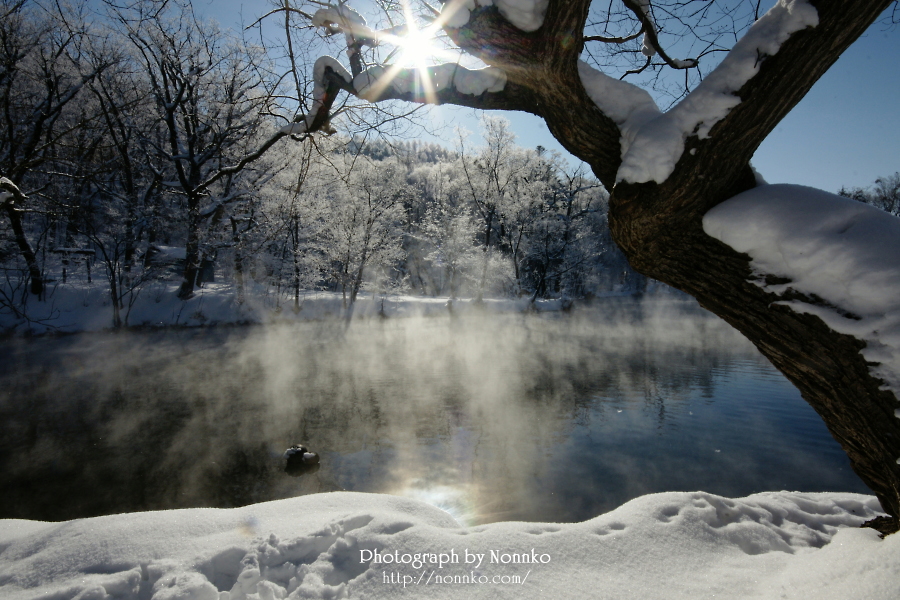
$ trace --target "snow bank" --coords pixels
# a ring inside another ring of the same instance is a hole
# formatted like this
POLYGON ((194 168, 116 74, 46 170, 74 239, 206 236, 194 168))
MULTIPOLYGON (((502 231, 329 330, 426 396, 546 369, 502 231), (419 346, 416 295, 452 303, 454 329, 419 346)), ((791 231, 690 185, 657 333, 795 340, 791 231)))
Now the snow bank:
POLYGON ((59 523, 0 520, 0 595, 10 600, 41 597, 57 599, 264 600, 307 598, 641 598, 868 598, 895 598, 900 562, 900 535, 881 540, 874 530, 855 528, 880 510, 874 497, 849 494, 768 493, 732 500, 704 493, 666 493, 640 497, 607 514, 579 524, 503 523, 461 528, 449 514, 419 501, 383 495, 340 492, 307 496, 232 509, 196 509, 117 515, 59 523))
POLYGON ((781 184, 761 186, 742 193, 710 210, 703 219, 704 232, 752 258, 751 267, 761 275, 768 274, 790 279, 789 283, 768 286, 761 278, 754 282, 779 296, 790 290, 823 300, 825 304, 794 300, 779 302, 798 312, 818 315, 831 329, 867 341, 862 353, 868 362, 876 364, 870 368, 873 376, 880 378, 900 397, 900 261, 900 219, 863 203, 805 186, 781 184))

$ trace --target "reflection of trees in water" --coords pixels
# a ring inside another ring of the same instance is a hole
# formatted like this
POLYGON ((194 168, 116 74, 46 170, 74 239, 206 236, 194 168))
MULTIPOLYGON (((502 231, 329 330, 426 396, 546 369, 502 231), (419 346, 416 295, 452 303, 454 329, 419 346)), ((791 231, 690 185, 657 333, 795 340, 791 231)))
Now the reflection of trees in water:
POLYGON ((624 326, 616 315, 592 315, 591 323, 577 320, 565 328, 547 327, 547 322, 537 322, 536 326, 547 329, 542 335, 531 334, 531 364, 525 372, 526 398, 558 409, 566 421, 582 423, 592 414, 604 414, 596 404, 610 404, 620 408, 624 404, 643 404, 646 410, 658 415, 660 427, 664 425, 666 410, 682 404, 699 388, 705 397, 712 395, 714 373, 726 369, 735 358, 755 360, 756 352, 727 326, 711 327, 702 314, 672 314, 667 318, 655 316, 647 318, 653 326, 640 326, 642 319, 634 318, 630 309, 624 326))
POLYGON ((725 325, 686 308, 624 305, 574 317, 509 315, 357 322, 348 330, 322 322, 280 327, 87 335, 14 342, 0 369, 3 496, 0 517, 63 519, 111 512, 192 506, 235 506, 276 498, 336 489, 395 490, 416 481, 453 481, 489 490, 474 501, 491 510, 507 510, 495 493, 541 477, 550 468, 554 446, 565 441, 572 431, 627 405, 640 405, 657 416, 659 428, 694 389, 711 393, 714 373, 736 356, 753 356, 753 350, 725 325), (281 452, 296 442, 304 442, 324 457, 321 471, 292 479, 281 472, 281 452))

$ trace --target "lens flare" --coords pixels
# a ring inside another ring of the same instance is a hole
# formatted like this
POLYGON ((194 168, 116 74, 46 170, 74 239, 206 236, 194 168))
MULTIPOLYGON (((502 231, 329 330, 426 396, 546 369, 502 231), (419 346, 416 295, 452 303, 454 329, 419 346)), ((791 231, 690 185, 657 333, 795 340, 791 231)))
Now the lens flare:
POLYGON ((469 526, 479 523, 479 515, 471 500, 472 490, 468 490, 465 486, 439 485, 430 485, 424 481, 414 480, 405 487, 389 492, 394 495, 415 499, 436 507, 448 513, 462 526, 469 526))
POLYGON ((405 82, 400 86, 406 88, 406 81, 415 96, 424 98, 427 103, 437 103, 436 86, 429 68, 440 62, 456 61, 456 55, 440 48, 437 42, 437 36, 442 26, 442 20, 438 19, 425 27, 419 28, 408 2, 403 2, 403 10, 406 23, 405 32, 399 35, 388 35, 381 38, 382 42, 394 46, 395 50, 386 62, 386 70, 372 87, 373 95, 379 95, 384 88, 396 82, 405 82))

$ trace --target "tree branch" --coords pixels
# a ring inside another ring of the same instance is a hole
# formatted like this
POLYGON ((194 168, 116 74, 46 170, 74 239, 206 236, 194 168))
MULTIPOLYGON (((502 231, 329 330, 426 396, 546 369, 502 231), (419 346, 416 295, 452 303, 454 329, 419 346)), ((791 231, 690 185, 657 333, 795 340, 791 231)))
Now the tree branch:
POLYGON ((582 38, 583 42, 597 41, 605 43, 620 44, 633 40, 644 34, 644 30, 642 29, 634 34, 624 37, 587 36, 582 38))
MULTIPOLYGON (((782 44, 775 56, 762 56, 758 73, 747 81, 736 93, 741 102, 712 128, 707 139, 690 138, 674 175, 684 181, 710 169, 713 162, 717 170, 730 172, 737 178, 762 142, 840 56, 878 17, 893 0, 811 0, 818 13, 818 25, 795 33, 782 44), (687 151, 695 147, 693 156, 687 151)), ((717 194, 710 194, 698 209, 702 213, 741 190, 722 190, 717 194)))
POLYGON ((488 64, 502 69, 507 77, 507 89, 517 86, 530 95, 537 109, 534 113, 544 118, 552 134, 570 152, 590 164, 598 178, 608 187, 612 187, 621 158, 620 143, 621 133, 616 123, 599 109, 586 93, 578 73, 578 60, 584 46, 583 35, 591 0, 550 0, 542 26, 535 32, 521 31, 505 20, 495 6, 476 8, 465 25, 459 29, 445 28, 449 36, 459 47, 488 64))
POLYGON ((697 59, 675 60, 668 56, 658 39, 656 27, 648 11, 644 10, 640 4, 635 0, 622 0, 624 5, 637 17, 641 24, 646 41, 648 41, 653 50, 664 60, 667 65, 674 69, 687 69, 696 67, 699 61, 697 59))

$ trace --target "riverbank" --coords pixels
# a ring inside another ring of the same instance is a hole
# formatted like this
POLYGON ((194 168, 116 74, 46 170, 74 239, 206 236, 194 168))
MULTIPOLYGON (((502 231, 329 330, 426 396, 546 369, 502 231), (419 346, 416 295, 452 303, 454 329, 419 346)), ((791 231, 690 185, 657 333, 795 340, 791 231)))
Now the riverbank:
MULTIPOLYGON (((193 297, 184 301, 177 298, 178 284, 170 282, 158 282, 148 285, 135 295, 130 305, 124 306, 119 310, 123 328, 204 327, 224 325, 262 324, 347 318, 346 304, 340 293, 321 291, 301 291, 298 302, 276 294, 262 286, 248 289, 240 303, 233 284, 208 283, 196 290, 193 297)), ((113 329, 113 312, 108 294, 101 286, 75 283, 62 285, 50 291, 46 300, 27 299, 25 306, 13 310, 8 306, 0 307, 0 331, 8 335, 37 335, 113 329)), ((394 318, 484 312, 506 313, 527 311, 554 312, 570 307, 573 302, 556 299, 531 301, 530 297, 476 300, 469 298, 434 297, 366 292, 361 292, 353 307, 352 318, 394 318)), ((655 295, 682 300, 688 297, 661 286, 655 295)), ((632 295, 612 293, 600 300, 630 300, 632 295)))

